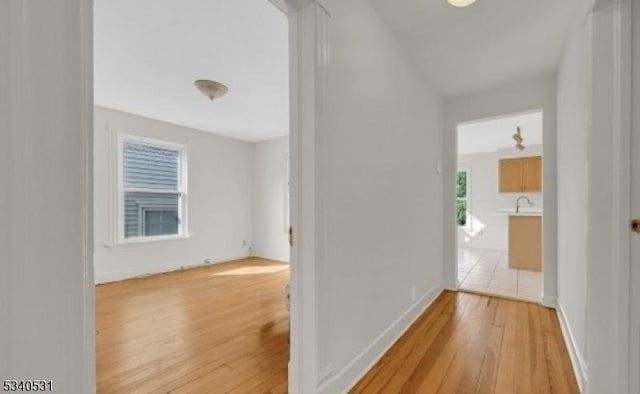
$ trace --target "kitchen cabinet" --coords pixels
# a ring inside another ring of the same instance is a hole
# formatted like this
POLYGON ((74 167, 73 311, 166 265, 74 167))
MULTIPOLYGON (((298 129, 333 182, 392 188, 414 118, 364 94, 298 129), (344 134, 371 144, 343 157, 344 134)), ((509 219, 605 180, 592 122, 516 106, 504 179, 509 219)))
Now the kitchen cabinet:
POLYGON ((509 245, 508 254, 509 268, 533 271, 542 271, 542 220, 540 216, 523 216, 511 215, 509 218, 509 245))
POLYGON ((499 193, 542 192, 542 156, 536 156, 530 157, 507 159, 501 159, 499 162, 499 193))
POLYGON ((499 161, 499 191, 502 193, 513 193, 522 191, 522 171, 523 162, 519 159, 504 159, 499 161))

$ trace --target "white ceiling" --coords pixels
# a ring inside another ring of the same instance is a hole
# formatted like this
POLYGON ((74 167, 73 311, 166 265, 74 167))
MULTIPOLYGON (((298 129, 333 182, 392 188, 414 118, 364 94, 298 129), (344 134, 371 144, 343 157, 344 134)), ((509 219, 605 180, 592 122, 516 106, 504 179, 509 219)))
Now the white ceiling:
POLYGON ((247 141, 260 141, 288 134, 289 123, 288 56, 288 24, 286 16, 266 0, 94 0, 95 82, 95 104, 247 141), (196 79, 212 79, 226 84, 230 89, 226 96, 211 102, 192 85, 196 79))
POLYGON ((385 21, 437 90, 445 97, 450 97, 503 85, 515 81, 554 72, 558 66, 572 15, 577 10, 578 4, 576 0, 480 0, 466 8, 456 8, 448 4, 446 0, 371 0, 381 17, 385 21))
POLYGON ((465 123, 458 126, 458 155, 492 152, 502 148, 514 148, 515 142, 512 138, 518 127, 520 127, 526 152, 526 146, 541 145, 543 141, 542 135, 543 121, 543 116, 542 112, 536 112, 532 113, 522 114, 505 117, 465 123))

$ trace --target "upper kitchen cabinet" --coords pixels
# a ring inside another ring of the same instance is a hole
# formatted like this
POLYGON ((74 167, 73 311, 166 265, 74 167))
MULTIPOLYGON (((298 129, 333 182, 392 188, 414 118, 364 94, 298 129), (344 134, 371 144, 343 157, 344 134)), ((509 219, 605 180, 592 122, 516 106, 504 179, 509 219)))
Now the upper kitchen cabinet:
POLYGON ((542 192, 542 156, 530 157, 507 159, 503 159, 499 161, 499 193, 506 193, 535 192, 542 192))
POLYGON ((538 156, 536 157, 530 157, 522 159, 523 163, 523 192, 542 192, 542 157, 538 156))
POLYGON ((504 159, 499 161, 499 191, 503 193, 513 193, 522 191, 522 185, 523 163, 521 159, 504 159))

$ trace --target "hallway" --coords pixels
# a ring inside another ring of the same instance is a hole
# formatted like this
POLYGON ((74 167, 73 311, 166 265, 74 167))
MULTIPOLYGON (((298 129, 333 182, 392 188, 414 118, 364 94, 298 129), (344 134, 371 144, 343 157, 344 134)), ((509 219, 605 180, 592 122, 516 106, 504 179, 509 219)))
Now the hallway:
POLYGON ((578 388, 557 318, 554 311, 534 304, 484 296, 446 291, 432 305, 353 389, 350 393, 483 393, 521 393, 528 392, 551 393, 579 393, 578 388))

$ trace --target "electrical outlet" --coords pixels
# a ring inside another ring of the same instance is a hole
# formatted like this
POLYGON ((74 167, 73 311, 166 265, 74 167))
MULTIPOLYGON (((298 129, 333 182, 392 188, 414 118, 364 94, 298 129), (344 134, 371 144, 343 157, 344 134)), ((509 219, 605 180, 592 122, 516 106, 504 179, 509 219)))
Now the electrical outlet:
POLYGON ((416 300, 416 290, 415 286, 411 288, 411 301, 413 304, 416 300))
POLYGON ((247 242, 248 241, 244 240, 242 241, 242 245, 246 247, 247 246, 247 242))
POLYGON ((203 261, 207 264, 212 264, 213 262, 214 261, 210 258, 208 258, 203 261))

